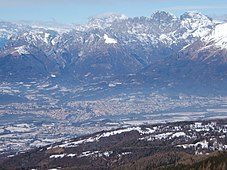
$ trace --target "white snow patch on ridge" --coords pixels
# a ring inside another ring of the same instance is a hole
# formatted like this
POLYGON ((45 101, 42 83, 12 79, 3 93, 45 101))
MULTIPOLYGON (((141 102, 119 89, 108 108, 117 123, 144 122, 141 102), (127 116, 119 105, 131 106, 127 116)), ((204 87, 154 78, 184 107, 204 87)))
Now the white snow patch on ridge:
POLYGON ((168 137, 174 133, 170 132, 166 132, 168 133, 163 133, 156 135, 155 134, 155 139, 159 139, 159 140, 168 138, 168 137))
POLYGON ((93 151, 84 151, 86 152, 82 152, 82 154, 77 157, 79 158, 92 156, 90 157, 104 157, 102 156, 108 157, 114 152, 112 151, 104 151, 106 152, 95 151, 91 152, 93 151))
POLYGON ((76 156, 76 154, 68 154, 67 157, 71 157, 71 158, 76 156))
POLYGON ((60 154, 58 155, 52 155, 51 154, 50 159, 57 158, 62 158, 67 154, 60 154))
POLYGON ((105 34, 104 33, 104 37, 103 37, 105 41, 106 44, 116 44, 117 42, 118 41, 114 39, 107 36, 109 35, 105 34))
POLYGON ((203 140, 203 141, 195 143, 196 144, 190 144, 178 145, 178 147, 183 147, 184 149, 194 147, 195 148, 199 146, 201 146, 202 149, 207 148, 209 147, 209 143, 205 140, 203 140))
POLYGON ((126 132, 135 131, 137 131, 141 134, 151 134, 155 132, 155 131, 154 129, 146 128, 146 130, 143 130, 139 127, 130 127, 132 128, 121 129, 113 131, 107 132, 104 133, 96 137, 96 140, 98 140, 103 137, 107 137, 119 134, 126 132))
POLYGON ((71 158, 76 156, 76 154, 68 154, 62 153, 64 154, 52 155, 48 158, 53 159, 54 159, 61 158, 59 159, 66 157, 71 157, 71 158))
POLYGON ((25 49, 25 45, 17 47, 15 47, 15 51, 12 53, 16 52, 21 55, 24 54, 31 54, 25 49))
POLYGON ((50 34, 46 33, 44 35, 44 41, 47 45, 48 44, 48 40, 50 36, 50 34))
MULTIPOLYGON (((90 143, 93 142, 98 141, 102 138, 103 138, 119 134, 132 131, 138 131, 138 133, 142 134, 140 135, 145 134, 150 134, 154 133, 156 128, 154 127, 153 129, 147 128, 144 129, 146 130, 143 130, 139 127, 131 127, 129 128, 116 130, 114 131, 106 132, 99 134, 94 137, 90 137, 85 139, 83 139, 76 141, 71 141, 73 142, 67 141, 60 145, 54 146, 54 148, 62 147, 61 148, 75 147, 82 144, 86 143, 90 143)), ((53 147, 49 147, 48 149, 52 148, 53 147)))
POLYGON ((185 132, 178 132, 174 134, 173 133, 172 138, 177 137, 186 136, 185 132))
POLYGON ((56 78, 56 75, 55 74, 51 74, 51 75, 52 78, 56 78))

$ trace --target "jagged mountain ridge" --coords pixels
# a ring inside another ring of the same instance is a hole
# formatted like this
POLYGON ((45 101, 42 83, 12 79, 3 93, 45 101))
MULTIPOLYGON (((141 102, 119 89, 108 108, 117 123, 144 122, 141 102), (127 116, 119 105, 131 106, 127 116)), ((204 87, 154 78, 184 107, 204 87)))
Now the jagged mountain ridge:
POLYGON ((157 63, 157 61, 164 60, 168 57, 173 56, 179 53, 182 54, 192 45, 207 36, 212 34, 217 24, 210 18, 197 12, 187 12, 178 17, 166 12, 159 11, 148 17, 141 17, 129 18, 123 15, 118 15, 112 14, 99 17, 93 18, 85 25, 78 25, 68 29, 62 30, 50 28, 24 26, 26 29, 10 35, 0 53, 0 70, 2 78, 10 78, 21 77, 33 78, 37 75, 47 77, 53 74, 66 77, 84 79, 84 77, 92 79, 98 76, 117 76, 121 75, 134 74, 138 72, 151 64, 157 63))

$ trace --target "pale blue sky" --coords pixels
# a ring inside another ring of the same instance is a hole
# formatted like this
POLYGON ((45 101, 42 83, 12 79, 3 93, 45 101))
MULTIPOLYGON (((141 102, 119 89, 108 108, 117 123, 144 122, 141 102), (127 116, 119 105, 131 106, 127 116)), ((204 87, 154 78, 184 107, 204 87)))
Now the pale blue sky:
POLYGON ((158 10, 164 10, 170 12, 174 14, 179 15, 185 12, 185 11, 196 10, 208 15, 220 15, 227 14, 227 0, 161 0, 0 0, 0 20, 7 20, 11 21, 26 20, 50 21, 54 20, 61 23, 82 23, 87 22, 88 18, 99 14, 112 12, 124 14, 130 17, 137 16, 150 16, 154 12, 158 10))

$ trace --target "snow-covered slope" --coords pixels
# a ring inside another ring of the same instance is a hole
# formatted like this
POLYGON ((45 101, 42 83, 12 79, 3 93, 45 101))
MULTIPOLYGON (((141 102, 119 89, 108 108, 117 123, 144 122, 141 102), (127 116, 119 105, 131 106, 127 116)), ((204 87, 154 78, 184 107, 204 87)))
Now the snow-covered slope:
POLYGON ((214 45, 222 49, 227 49, 227 23, 222 23, 224 24, 218 24, 212 32, 211 35, 205 38, 204 37, 204 41, 206 41, 208 43, 214 43, 214 45))
MULTIPOLYGON (((165 167, 169 168, 171 164, 176 169, 176 157, 179 162, 194 163, 196 159, 201 160, 212 154, 216 151, 226 153, 227 148, 226 137, 226 120, 215 122, 182 122, 152 125, 146 125, 139 127, 131 127, 108 131, 100 132, 86 136, 74 139, 70 139, 54 144, 50 146, 46 146, 31 150, 26 152, 8 156, 8 158, 0 162, 0 166, 4 169, 21 169, 22 165, 26 169, 36 168, 37 169, 45 169, 42 163, 47 167, 55 170, 57 166, 62 169, 124 169, 120 167, 130 167, 126 169, 138 169, 136 168, 131 168, 136 164, 139 169, 145 169, 152 166, 152 169, 157 169, 165 167)), ((180 164, 180 170, 184 164, 180 164)), ((226 159, 221 155, 222 160, 226 159)))

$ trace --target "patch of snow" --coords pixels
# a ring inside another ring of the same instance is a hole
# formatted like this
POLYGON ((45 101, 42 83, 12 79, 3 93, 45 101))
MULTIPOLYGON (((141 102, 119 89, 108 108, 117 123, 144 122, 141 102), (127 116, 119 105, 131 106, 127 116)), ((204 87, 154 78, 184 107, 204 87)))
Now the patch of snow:
POLYGON ((221 135, 223 136, 219 136, 219 138, 225 138, 225 135, 221 135))
POLYGON ((156 135, 155 134, 155 139, 161 139, 159 140, 164 139, 165 139, 169 137, 169 136, 173 134, 172 132, 166 132, 168 133, 163 133, 156 135))
POLYGON ((132 153, 133 152, 125 152, 121 153, 121 155, 128 155, 132 153))
POLYGON ((208 148, 208 144, 209 144, 205 139, 204 141, 198 142, 195 144, 194 145, 198 147, 200 144, 202 148, 208 148))
POLYGON ((108 87, 109 86, 110 87, 114 87, 118 85, 121 85, 123 83, 119 82, 112 82, 114 83, 109 83, 108 87))
POLYGON ((50 159, 57 158, 62 158, 67 154, 60 154, 58 155, 52 155, 51 154, 50 159))
POLYGON ((82 154, 77 157, 79 158, 92 156, 90 157, 104 157, 102 156, 108 157, 114 152, 112 151, 104 151, 106 152, 95 151, 91 152, 93 151, 84 151, 86 152, 82 152, 82 154))
POLYGON ((54 148, 60 147, 64 148, 69 147, 75 147, 81 144, 86 143, 93 142, 96 140, 91 137, 90 138, 77 141, 73 142, 69 142, 67 141, 63 144, 55 146, 54 148))
POLYGON ((195 122, 194 125, 196 128, 201 128, 202 127, 202 123, 200 122, 195 122))
POLYGON ((108 157, 114 152, 111 151, 107 151, 102 154, 106 157, 108 157))
POLYGON ((76 154, 68 154, 67 157, 71 157, 71 158, 76 156, 76 154))
POLYGON ((83 76, 87 77, 93 74, 90 72, 89 72, 85 75, 83 76))
POLYGON ((111 83, 107 86, 111 87, 115 87, 116 85, 111 83))
POLYGON ((81 50, 78 55, 80 57, 82 57, 84 54, 83 50, 82 52, 81 50))
POLYGON ((195 151, 195 155, 203 155, 203 152, 201 152, 195 151))
POLYGON ((105 41, 106 44, 116 44, 117 42, 118 41, 114 39, 107 36, 109 35, 105 34, 104 33, 104 37, 103 37, 105 41))
POLYGON ((51 40, 51 44, 54 45, 55 45, 59 42, 58 38, 55 38, 51 40))
POLYGON ((141 130, 141 129, 137 131, 141 134, 151 134, 155 132, 157 128, 158 127, 153 127, 153 129, 150 128, 146 128, 146 131, 141 130))
POLYGON ((59 86, 57 85, 50 87, 45 90, 55 90, 59 88, 59 86))
POLYGON ((56 78, 56 75, 52 74, 51 75, 52 78, 56 78))
POLYGON ((174 133, 172 136, 172 138, 177 137, 186 136, 185 132, 176 132, 178 133, 174 133))
POLYGON ((209 145, 209 141, 208 143, 205 139, 204 141, 198 142, 194 144, 188 144, 178 145, 178 147, 183 147, 184 149, 193 147, 194 148, 199 147, 197 146, 201 146, 202 149, 208 149, 209 145))
POLYGON ((13 53, 16 52, 20 55, 27 54, 31 54, 26 50, 26 46, 24 44, 23 46, 15 47, 15 51, 13 51, 13 53))
POLYGON ((44 41, 47 45, 48 44, 48 40, 50 35, 49 33, 45 33, 44 36, 44 41))
POLYGON ((211 128, 212 130, 214 125, 210 124, 206 125, 202 125, 202 123, 200 122, 195 122, 194 124, 190 125, 190 128, 195 131, 198 132, 206 131, 210 131, 211 128))
POLYGON ((92 156, 101 152, 97 151, 92 151, 94 152, 88 151, 84 151, 86 152, 82 152, 82 154, 78 156, 80 158, 85 157, 92 156))

